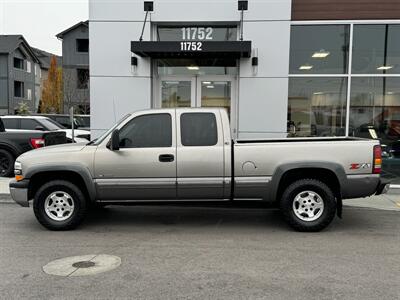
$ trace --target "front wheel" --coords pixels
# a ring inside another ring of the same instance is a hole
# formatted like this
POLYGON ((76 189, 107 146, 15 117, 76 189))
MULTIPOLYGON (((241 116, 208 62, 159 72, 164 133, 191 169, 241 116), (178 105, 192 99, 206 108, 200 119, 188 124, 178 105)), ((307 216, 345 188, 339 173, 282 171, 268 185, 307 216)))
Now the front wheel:
POLYGON ((34 198, 33 207, 35 215, 40 224, 51 230, 68 230, 73 229, 81 223, 87 211, 87 206, 85 198, 81 190, 74 184, 70 182, 61 180, 54 180, 43 185, 36 193, 34 198))
POLYGON ((306 232, 319 231, 327 227, 333 221, 336 211, 336 199, 331 189, 323 182, 313 179, 301 179, 289 185, 284 192, 280 204, 280 208, 287 223, 296 230, 306 232))

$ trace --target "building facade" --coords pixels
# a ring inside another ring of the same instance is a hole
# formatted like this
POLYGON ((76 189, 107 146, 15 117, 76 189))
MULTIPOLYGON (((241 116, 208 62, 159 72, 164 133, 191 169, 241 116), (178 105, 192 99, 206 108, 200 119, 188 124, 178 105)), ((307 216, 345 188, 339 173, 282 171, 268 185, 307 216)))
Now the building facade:
POLYGON ((90 110, 89 71, 89 30, 88 21, 84 21, 76 24, 57 35, 58 39, 62 40, 62 52, 63 84, 64 106, 64 111, 67 112, 72 105, 77 113, 88 114, 90 110))
POLYGON ((163 0, 153 1, 153 10, 148 12, 148 21, 143 28, 146 4, 141 1, 122 1, 90 0, 91 124, 94 137, 100 135, 125 113, 142 109, 180 106, 207 107, 211 106, 226 107, 230 114, 232 133, 235 138, 263 138, 356 136, 380 139, 386 147, 388 155, 385 169, 389 176, 396 177, 400 169, 397 159, 400 155, 400 2, 395 0, 279 0, 238 1, 234 0, 209 1, 191 0, 181 1, 163 0))
POLYGON ((32 49, 22 35, 0 35, 0 114, 14 114, 22 102, 28 106, 30 111, 35 111, 39 98, 39 94, 35 91, 40 91, 40 62, 32 49))

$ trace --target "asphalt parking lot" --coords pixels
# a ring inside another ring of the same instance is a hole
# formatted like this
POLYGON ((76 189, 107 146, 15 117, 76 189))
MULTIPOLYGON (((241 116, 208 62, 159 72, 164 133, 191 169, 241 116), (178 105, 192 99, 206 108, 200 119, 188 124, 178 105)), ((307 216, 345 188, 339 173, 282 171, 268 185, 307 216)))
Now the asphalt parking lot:
POLYGON ((36 221, 30 208, 22 208, 14 204, 0 203, 0 298, 5 299, 69 299, 73 298, 92 299, 188 299, 400 299, 400 212, 392 211, 345 207, 343 220, 336 219, 328 229, 319 233, 304 233, 292 232, 281 219, 278 210, 203 208, 152 207, 112 207, 89 215, 87 220, 78 230, 67 232, 50 232, 41 227, 36 221), (56 259, 78 255, 98 255, 103 254, 120 257, 121 263, 117 268, 101 274, 78 277, 59 277, 44 273, 41 267, 56 259))

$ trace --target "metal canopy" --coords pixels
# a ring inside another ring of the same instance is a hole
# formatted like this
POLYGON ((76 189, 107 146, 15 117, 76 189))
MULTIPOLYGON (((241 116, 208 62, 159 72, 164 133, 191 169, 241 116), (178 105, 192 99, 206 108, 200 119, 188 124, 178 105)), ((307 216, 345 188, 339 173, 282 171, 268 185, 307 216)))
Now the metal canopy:
POLYGON ((142 57, 161 58, 238 58, 249 58, 251 55, 251 41, 131 41, 131 51, 135 54, 142 57))

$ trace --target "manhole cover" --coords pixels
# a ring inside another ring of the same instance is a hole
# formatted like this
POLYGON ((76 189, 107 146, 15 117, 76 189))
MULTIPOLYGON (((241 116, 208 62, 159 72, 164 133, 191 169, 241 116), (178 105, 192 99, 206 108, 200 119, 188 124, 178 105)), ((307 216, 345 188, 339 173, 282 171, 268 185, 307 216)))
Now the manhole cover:
POLYGON ((47 264, 43 267, 43 271, 48 274, 52 275, 61 276, 82 276, 93 275, 104 272, 112 270, 116 268, 121 264, 121 260, 119 257, 110 255, 102 254, 96 255, 88 255, 69 257, 64 258, 55 260, 47 264))

